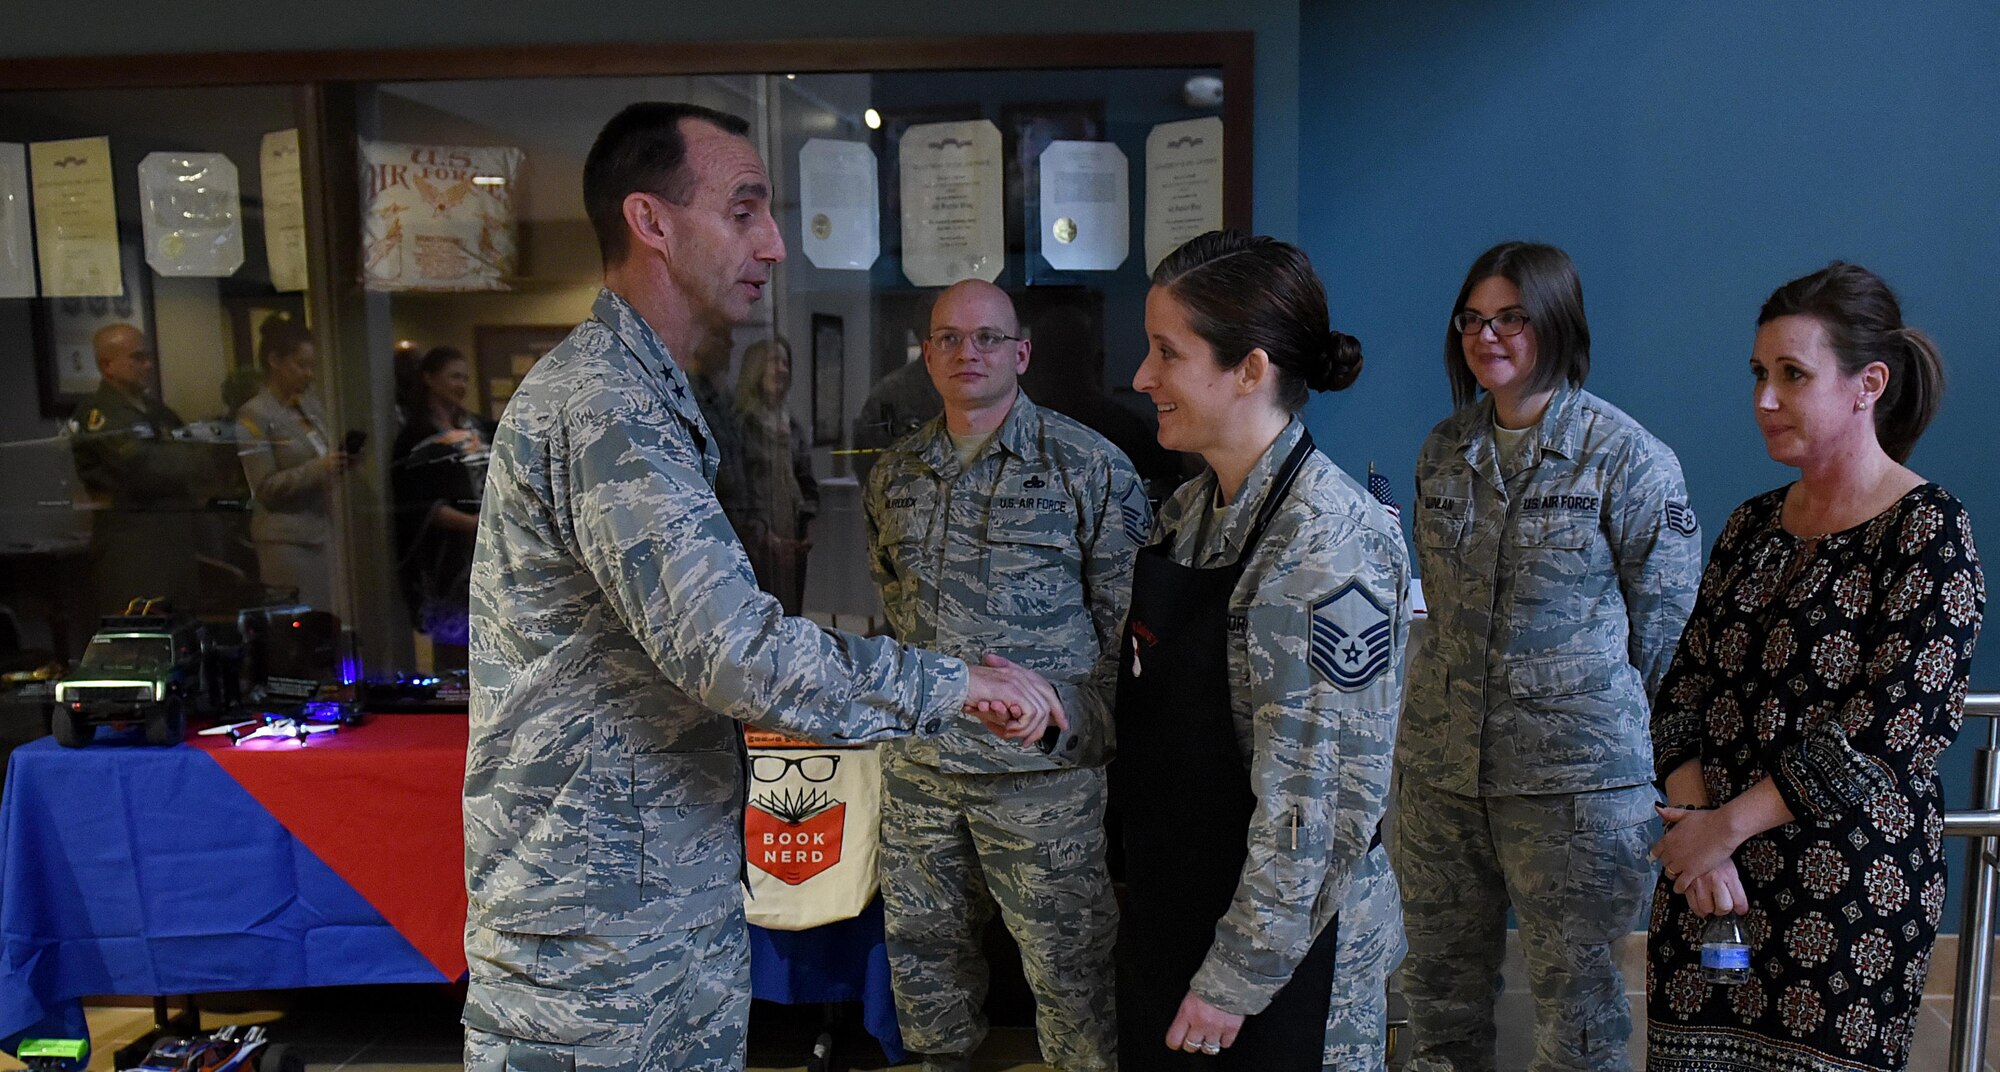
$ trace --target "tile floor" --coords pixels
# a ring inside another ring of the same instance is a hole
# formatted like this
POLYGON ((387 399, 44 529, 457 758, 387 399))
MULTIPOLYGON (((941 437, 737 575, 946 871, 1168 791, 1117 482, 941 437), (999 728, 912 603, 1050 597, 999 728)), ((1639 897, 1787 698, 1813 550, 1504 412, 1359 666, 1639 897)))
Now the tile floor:
MULTIPOLYGON (((458 991, 444 987, 403 986, 338 988, 308 991, 210 996, 202 1002, 205 1029, 228 1023, 265 1023, 274 1036, 295 1046, 313 1072, 447 1072, 459 1068, 458 991)), ((749 1072, 800 1072, 821 1025, 818 1012, 757 1003, 753 1008, 749 1072)), ((1944 991, 1927 998, 1909 1068, 1926 1072, 1944 1069, 1949 1055, 1952 950, 1939 948, 1932 988, 1944 991)), ((1532 1006, 1517 953, 1510 955, 1506 973, 1509 985, 1499 1004, 1499 1067, 1503 1070, 1525 1070, 1532 1051, 1532 1006)), ((151 1008, 102 1005, 88 1010, 94 1043, 93 1072, 112 1069, 111 1053, 151 1025, 151 1008)), ((997 1028, 977 1060, 977 1072, 1028 1072, 1042 1069, 1031 1030, 997 1028)), ((841 1037, 855 1070, 884 1069, 880 1054, 852 1016, 841 1037)), ((1643 936, 1621 944, 1620 955, 1637 1010, 1643 1005, 1643 936)), ((2000 1072, 2000 999, 1989 1018, 1988 1072, 2000 1072)), ((1636 1011, 1632 1048, 1635 1068, 1643 1070, 1644 1032, 1642 1011, 1636 1011)), ((13 1059, 0 1056, 0 1071, 21 1068, 13 1059)))

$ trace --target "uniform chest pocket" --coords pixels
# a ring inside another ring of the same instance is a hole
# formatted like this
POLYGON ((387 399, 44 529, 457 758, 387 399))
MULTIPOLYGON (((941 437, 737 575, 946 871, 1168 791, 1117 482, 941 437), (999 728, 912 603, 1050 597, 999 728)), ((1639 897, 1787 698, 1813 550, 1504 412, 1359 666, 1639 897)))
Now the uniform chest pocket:
POLYGON ((1470 501, 1466 499, 1435 496, 1426 496, 1416 527, 1416 540, 1422 548, 1449 549, 1457 547, 1463 540, 1470 516, 1470 501))
POLYGON ((995 615, 1028 620, 1058 616, 1082 604, 1080 577, 1081 554, 1073 535, 1066 531, 1031 528, 1003 528, 996 526, 988 531, 986 582, 989 608, 995 615))
POLYGON ((1515 529, 1515 543, 1524 548, 1537 548, 1555 551, 1579 551, 1591 546, 1597 533, 1596 516, 1572 514, 1537 514, 1523 517, 1517 523, 1515 529))
POLYGON ((919 537, 911 537, 884 544, 881 553, 889 566, 881 595, 885 606, 890 610, 890 619, 893 627, 899 609, 907 602, 921 595, 920 578, 933 568, 926 556, 925 546, 919 537))
POLYGON ((1602 540, 1597 531, 1595 515, 1553 514, 1526 515, 1516 521, 1513 537, 1515 590, 1518 597, 1526 597, 1536 602, 1573 597, 1581 585, 1592 590, 1601 584, 1590 579, 1611 574, 1607 548, 1601 555, 1602 540))

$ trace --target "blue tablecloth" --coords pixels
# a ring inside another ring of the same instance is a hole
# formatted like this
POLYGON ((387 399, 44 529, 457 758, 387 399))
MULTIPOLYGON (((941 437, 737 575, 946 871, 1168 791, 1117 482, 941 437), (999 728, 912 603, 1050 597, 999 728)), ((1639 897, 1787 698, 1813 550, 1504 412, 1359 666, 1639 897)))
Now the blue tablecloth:
MULTIPOLYGON (((84 1028, 77 998, 100 994, 163 995, 377 983, 449 981, 350 884, 306 847, 206 752, 190 746, 156 748, 110 744, 66 750, 45 739, 14 750, 0 804, 0 1046, 11 1052, 23 1034, 76 1035, 84 1028)), ((855 920, 792 934, 752 928, 753 996, 781 1002, 861 1001, 865 1025, 894 1060, 901 1057, 878 904, 855 920)))

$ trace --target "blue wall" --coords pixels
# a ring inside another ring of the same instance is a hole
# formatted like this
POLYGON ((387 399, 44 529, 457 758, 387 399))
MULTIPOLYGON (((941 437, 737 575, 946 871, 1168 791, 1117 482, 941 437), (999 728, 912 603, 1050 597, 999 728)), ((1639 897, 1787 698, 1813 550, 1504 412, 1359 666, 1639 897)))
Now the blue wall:
MULTIPOLYGON (((1369 361, 1356 389, 1314 402, 1315 437, 1350 471, 1376 462, 1407 502, 1421 438, 1450 408, 1441 354, 1449 307, 1471 258, 1496 241, 1523 236, 1565 246, 1582 272, 1594 343, 1591 388, 1634 415, 1678 452, 1709 540, 1736 503, 1793 477, 1766 456, 1751 419, 1747 363, 1758 306, 1776 285, 1840 257, 1868 265, 1900 290, 1907 318, 1940 341, 1950 379, 1944 408, 1910 463, 1964 500, 1993 552, 2000 547, 2000 488, 1991 436, 2000 374, 1983 321, 2000 307, 2000 69, 1990 50, 2000 38, 2000 7, 1968 2, 1916 5, 1696 2, 1682 5, 1306 2, 1301 25, 1301 237, 1327 284, 1337 325, 1361 338, 1369 361)), ((1969 805, 1971 744, 1963 740, 1945 760, 1951 806, 1969 805)), ((1989 635, 1974 666, 1974 689, 2000 690, 2000 636, 1989 635)))

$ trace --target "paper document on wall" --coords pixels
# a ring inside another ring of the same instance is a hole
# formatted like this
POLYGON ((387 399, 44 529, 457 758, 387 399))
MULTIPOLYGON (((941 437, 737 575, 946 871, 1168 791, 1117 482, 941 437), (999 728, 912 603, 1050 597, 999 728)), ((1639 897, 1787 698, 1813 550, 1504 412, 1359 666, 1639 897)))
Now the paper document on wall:
POLYGON ((800 247, 815 268, 868 270, 880 254, 880 217, 877 158, 866 143, 814 138, 807 141, 799 153, 801 224, 800 247))
POLYGON ((33 247, 26 146, 20 143, 0 143, 0 298, 34 297, 37 292, 33 247))
POLYGON ((989 120, 913 125, 903 135, 899 145, 904 275, 917 286, 944 286, 969 278, 994 281, 1005 265, 1001 138, 998 129, 989 120))
POLYGON ((1053 269, 1112 271, 1122 265, 1129 252, 1129 182, 1127 158, 1113 143, 1057 140, 1045 147, 1040 158, 1041 231, 1039 249, 1053 269))
POLYGON ((239 177, 236 167, 224 154, 199 152, 153 152, 141 161, 138 171, 142 223, 147 263, 162 277, 225 277, 234 273, 243 263, 242 214, 239 177))
POLYGON ((122 296, 123 288, 109 141, 105 136, 30 144, 33 207, 41 287, 45 297, 122 296))
POLYGON ((280 292, 298 292, 308 289, 309 277, 299 140, 297 128, 266 133, 262 138, 260 161, 265 246, 273 287, 280 292))
POLYGON ((515 270, 517 241, 514 193, 523 152, 510 147, 466 147, 379 143, 362 144, 363 187, 366 199, 363 221, 363 276, 368 289, 382 291, 467 291, 506 290, 515 270))
POLYGON ((1169 253, 1188 240, 1222 226, 1224 126, 1220 118, 1210 117, 1156 125, 1148 136, 1146 156, 1147 190, 1145 248, 1149 275, 1169 253))

